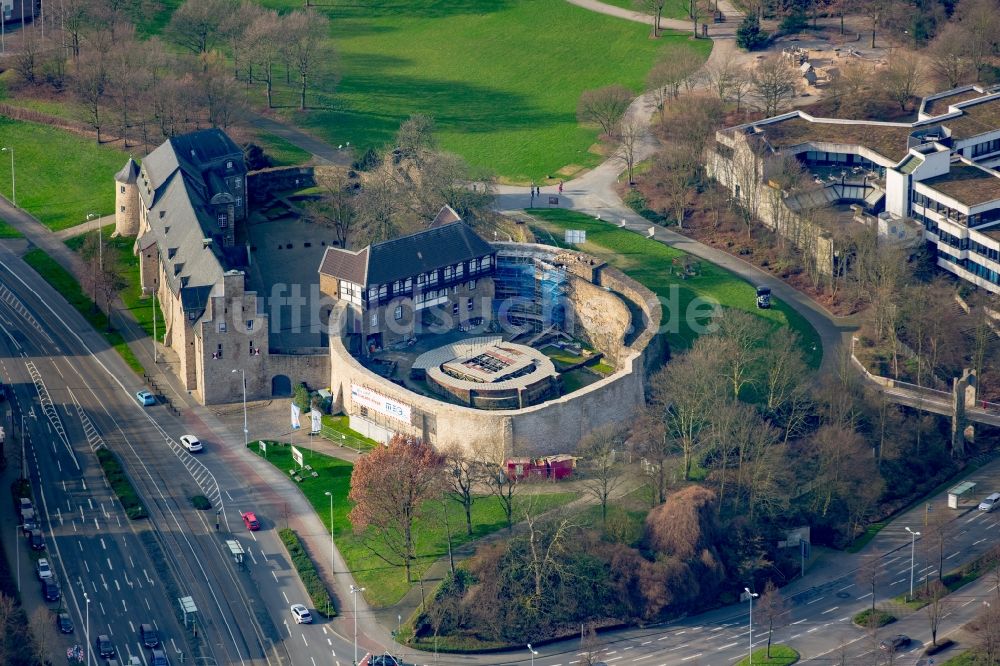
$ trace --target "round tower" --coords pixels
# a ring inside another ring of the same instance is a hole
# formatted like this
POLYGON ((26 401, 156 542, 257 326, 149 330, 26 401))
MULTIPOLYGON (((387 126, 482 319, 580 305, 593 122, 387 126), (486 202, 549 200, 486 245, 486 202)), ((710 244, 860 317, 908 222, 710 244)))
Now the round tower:
POLYGON ((122 170, 115 174, 115 236, 137 236, 139 229, 139 201, 137 181, 139 170, 137 163, 130 157, 122 170))

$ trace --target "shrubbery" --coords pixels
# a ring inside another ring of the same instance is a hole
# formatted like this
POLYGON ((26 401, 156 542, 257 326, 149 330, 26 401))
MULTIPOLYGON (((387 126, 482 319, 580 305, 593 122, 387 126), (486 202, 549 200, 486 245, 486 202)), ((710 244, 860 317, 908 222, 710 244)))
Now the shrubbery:
POLYGON ((766 45, 769 39, 769 35, 761 29, 759 20, 755 14, 752 13, 747 15, 738 28, 736 35, 736 43, 738 47, 750 51, 762 48, 766 45))
POLYGON ((97 457, 109 484, 122 504, 128 518, 134 520, 149 517, 138 495, 116 456, 111 451, 102 448, 97 450, 97 457))
POLYGON ((313 562, 305 550, 295 531, 289 528, 279 529, 279 535, 289 554, 290 559, 294 565, 310 597, 312 605, 316 612, 331 618, 337 614, 330 594, 320 577, 313 562))
POLYGON ((209 499, 203 495, 195 495, 190 498, 193 507, 198 510, 207 510, 211 509, 211 503, 209 499))
POLYGON ((879 628, 896 621, 897 618, 892 614, 880 609, 873 610, 869 608, 855 615, 851 620, 857 625, 864 628, 870 628, 874 627, 879 628))

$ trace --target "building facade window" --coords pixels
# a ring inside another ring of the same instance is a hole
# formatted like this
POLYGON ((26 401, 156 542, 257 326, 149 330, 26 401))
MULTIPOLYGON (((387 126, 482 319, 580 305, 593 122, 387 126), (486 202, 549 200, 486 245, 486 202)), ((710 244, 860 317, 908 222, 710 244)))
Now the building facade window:
POLYGON ((455 274, 455 270, 453 266, 448 266, 444 268, 444 280, 449 280, 453 279, 455 274))
POLYGON ((254 321, 252 320, 247 320, 246 323, 246 327, 248 332, 253 331, 254 327, 254 321))
POLYGON ((226 213, 220 213, 218 216, 218 223, 220 228, 226 228, 228 220, 226 213))
POLYGON ((468 282, 468 289, 471 290, 475 290, 477 285, 477 280, 473 279, 468 282))
POLYGON ((124 213, 125 211, 125 207, 124 205, 120 207, 120 212, 124 213))
POLYGON ((417 275, 416 282, 417 286, 421 286, 425 285, 427 280, 427 276, 426 275, 421 273, 417 275))
POLYGON ((219 322, 218 327, 219 334, 220 333, 226 333, 227 331, 227 326, 226 322, 219 322))
POLYGON ((464 264, 460 263, 455 267, 455 278, 462 278, 464 274, 464 264))
POLYGON ((403 309, 401 305, 397 305, 394 309, 394 320, 398 321, 402 319, 403 309))
POLYGON ((120 186, 120 191, 121 193, 125 193, 125 189, 126 189, 124 185, 120 186))
POLYGON ((378 291, 378 295, 380 300, 384 300, 388 295, 388 285, 380 285, 378 291))
POLYGON ((433 285, 438 284, 438 273, 435 269, 435 271, 431 271, 428 275, 428 284, 433 285))
POLYGON ((220 342, 217 346, 216 358, 218 359, 222 359, 223 357, 223 346, 220 342))
POLYGON ((455 301, 452 305, 452 314, 454 315, 458 315, 459 313, 459 304, 455 301))
POLYGON ((467 299, 467 311, 473 311, 474 307, 474 301, 472 298, 468 298, 470 299, 467 299))
POLYGON ((378 326, 378 314, 376 313, 371 313, 370 318, 370 325, 373 329, 374 328, 378 326))

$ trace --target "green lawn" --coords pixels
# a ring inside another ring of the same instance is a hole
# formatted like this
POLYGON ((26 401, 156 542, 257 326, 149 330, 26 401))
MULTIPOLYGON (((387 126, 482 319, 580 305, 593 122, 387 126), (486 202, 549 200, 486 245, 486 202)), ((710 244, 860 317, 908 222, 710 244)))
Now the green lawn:
POLYGON ((284 139, 275 135, 266 133, 259 133, 253 141, 257 143, 272 159, 275 166, 284 166, 304 164, 312 159, 312 154, 290 143, 284 139))
MULTIPOLYGON (((571 165, 567 172, 596 164, 602 158, 588 150, 598 137, 596 129, 579 127, 574 113, 581 91, 620 82, 638 92, 659 51, 668 43, 688 43, 706 59, 711 49, 711 40, 689 41, 687 34, 667 35, 656 41, 648 40, 648 26, 611 17, 555 0, 406 0, 327 0, 315 8, 329 16, 339 81, 323 84, 334 93, 310 96, 311 111, 304 115, 296 110, 296 90, 282 84, 274 102, 291 118, 335 146, 348 142, 362 151, 369 146, 383 146, 393 137, 401 121, 415 112, 435 117, 441 147, 465 156, 472 164, 490 167, 508 180, 524 182, 541 179, 571 165)), ((302 0, 264 0, 262 4, 285 10, 302 7, 302 0)))
MULTIPOLYGON (((752 662, 754 665, 769 666, 788 666, 798 662, 800 655, 796 650, 784 645, 772 645, 770 658, 766 657, 767 649, 763 648, 753 651, 752 655, 752 662)), ((734 666, 749 666, 751 659, 748 657, 737 662, 734 666)))
POLYGON ((79 284, 71 274, 43 251, 37 248, 29 251, 23 257, 24 261, 43 277, 51 285, 74 307, 78 310, 91 325, 106 338, 108 342, 122 357, 132 370, 141 375, 144 369, 117 329, 108 330, 108 321, 104 313, 95 307, 92 300, 83 292, 79 284))
MULTIPOLYGON (((149 336, 153 336, 153 307, 154 299, 150 296, 144 296, 141 289, 138 259, 133 253, 134 239, 125 237, 111 238, 114 228, 109 226, 102 228, 104 252, 116 252, 122 265, 125 269, 124 275, 128 285, 119 295, 125 308, 140 326, 149 336)), ((164 333, 164 318, 158 303, 156 303, 156 322, 158 339, 162 341, 164 333)), ((65 244, 78 253, 85 242, 86 235, 69 238, 65 244)))
MULTIPOLYGON (((114 209, 114 189, 113 176, 125 163, 127 155, 115 149, 96 145, 93 141, 68 132, 43 125, 13 120, 0 115, 0 143, 14 148, 18 205, 31 213, 49 228, 56 230, 79 224, 85 220, 88 213, 109 214, 114 209)), ((11 186, 11 165, 8 153, 0 153, 0 193, 9 197, 11 186)))
POLYGON ((4 221, 0 219, 0 238, 19 238, 23 236, 18 230, 4 221))
MULTIPOLYGON (((330 498, 324 494, 329 490, 333 495, 333 516, 332 531, 336 544, 359 585, 366 588, 365 597, 373 605, 381 607, 398 602, 412 586, 406 582, 402 567, 391 566, 377 556, 365 545, 361 536, 355 535, 348 519, 350 504, 347 499, 352 465, 348 462, 314 452, 298 445, 304 452, 305 464, 310 464, 318 473, 318 478, 306 477, 298 486, 326 525, 330 527, 330 498)), ((415 580, 435 561, 447 553, 446 529, 440 515, 429 511, 428 517, 416 524, 414 530, 418 558, 413 568, 415 580)), ((485 497, 477 500, 473 506, 473 540, 505 528, 506 524, 501 507, 495 499, 485 497)), ((470 540, 464 530, 464 515, 459 504, 448 502, 448 514, 453 536, 453 547, 470 540)), ((269 444, 266 459, 286 475, 294 466, 289 446, 269 444)), ((534 496, 535 510, 540 512, 564 504, 576 497, 571 493, 553 493, 534 496)), ((261 517, 283 527, 281 515, 261 517)), ((250 444, 250 450, 260 455, 256 441, 250 444)), ((378 542, 373 540, 371 544, 377 548, 378 542)))
POLYGON ((686 316, 689 304, 697 297, 715 300, 724 307, 741 309, 766 319, 776 326, 789 326, 801 336, 805 357, 811 367, 819 367, 822 357, 822 347, 817 333, 801 315, 778 299, 773 299, 771 310, 758 310, 756 306, 755 287, 727 271, 702 260, 699 275, 681 280, 671 274, 671 261, 686 254, 661 243, 579 213, 562 209, 534 209, 529 212, 540 221, 540 242, 553 241, 563 236, 564 229, 581 229, 587 231, 587 241, 580 249, 608 261, 659 295, 663 304, 663 318, 669 341, 674 348, 688 348, 697 336, 697 320, 686 316))
POLYGON ((322 417, 323 435, 335 443, 343 442, 344 445, 361 450, 369 450, 380 444, 376 441, 362 435, 349 427, 349 417, 345 415, 330 415, 324 414, 322 417))

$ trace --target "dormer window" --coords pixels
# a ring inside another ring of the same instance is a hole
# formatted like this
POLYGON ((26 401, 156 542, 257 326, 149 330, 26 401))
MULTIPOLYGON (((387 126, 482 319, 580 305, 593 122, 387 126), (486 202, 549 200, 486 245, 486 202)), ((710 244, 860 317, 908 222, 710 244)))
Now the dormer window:
POLYGON ((425 274, 418 274, 416 282, 417 286, 421 286, 425 285, 426 281, 427 278, 425 274))
POLYGON ((228 161, 227 160, 226 165, 227 170, 231 170, 233 167, 233 163, 232 161, 228 161))
POLYGON ((177 252, 177 248, 173 247, 169 248, 168 247, 167 256, 168 254, 168 259, 171 259, 175 257, 177 252))
POLYGON ((174 274, 175 276, 180 274, 183 269, 184 264, 182 263, 178 263, 174 264, 174 274))
POLYGON ((159 218, 162 219, 165 217, 166 213, 166 211, 164 210, 160 210, 159 213, 159 218))

